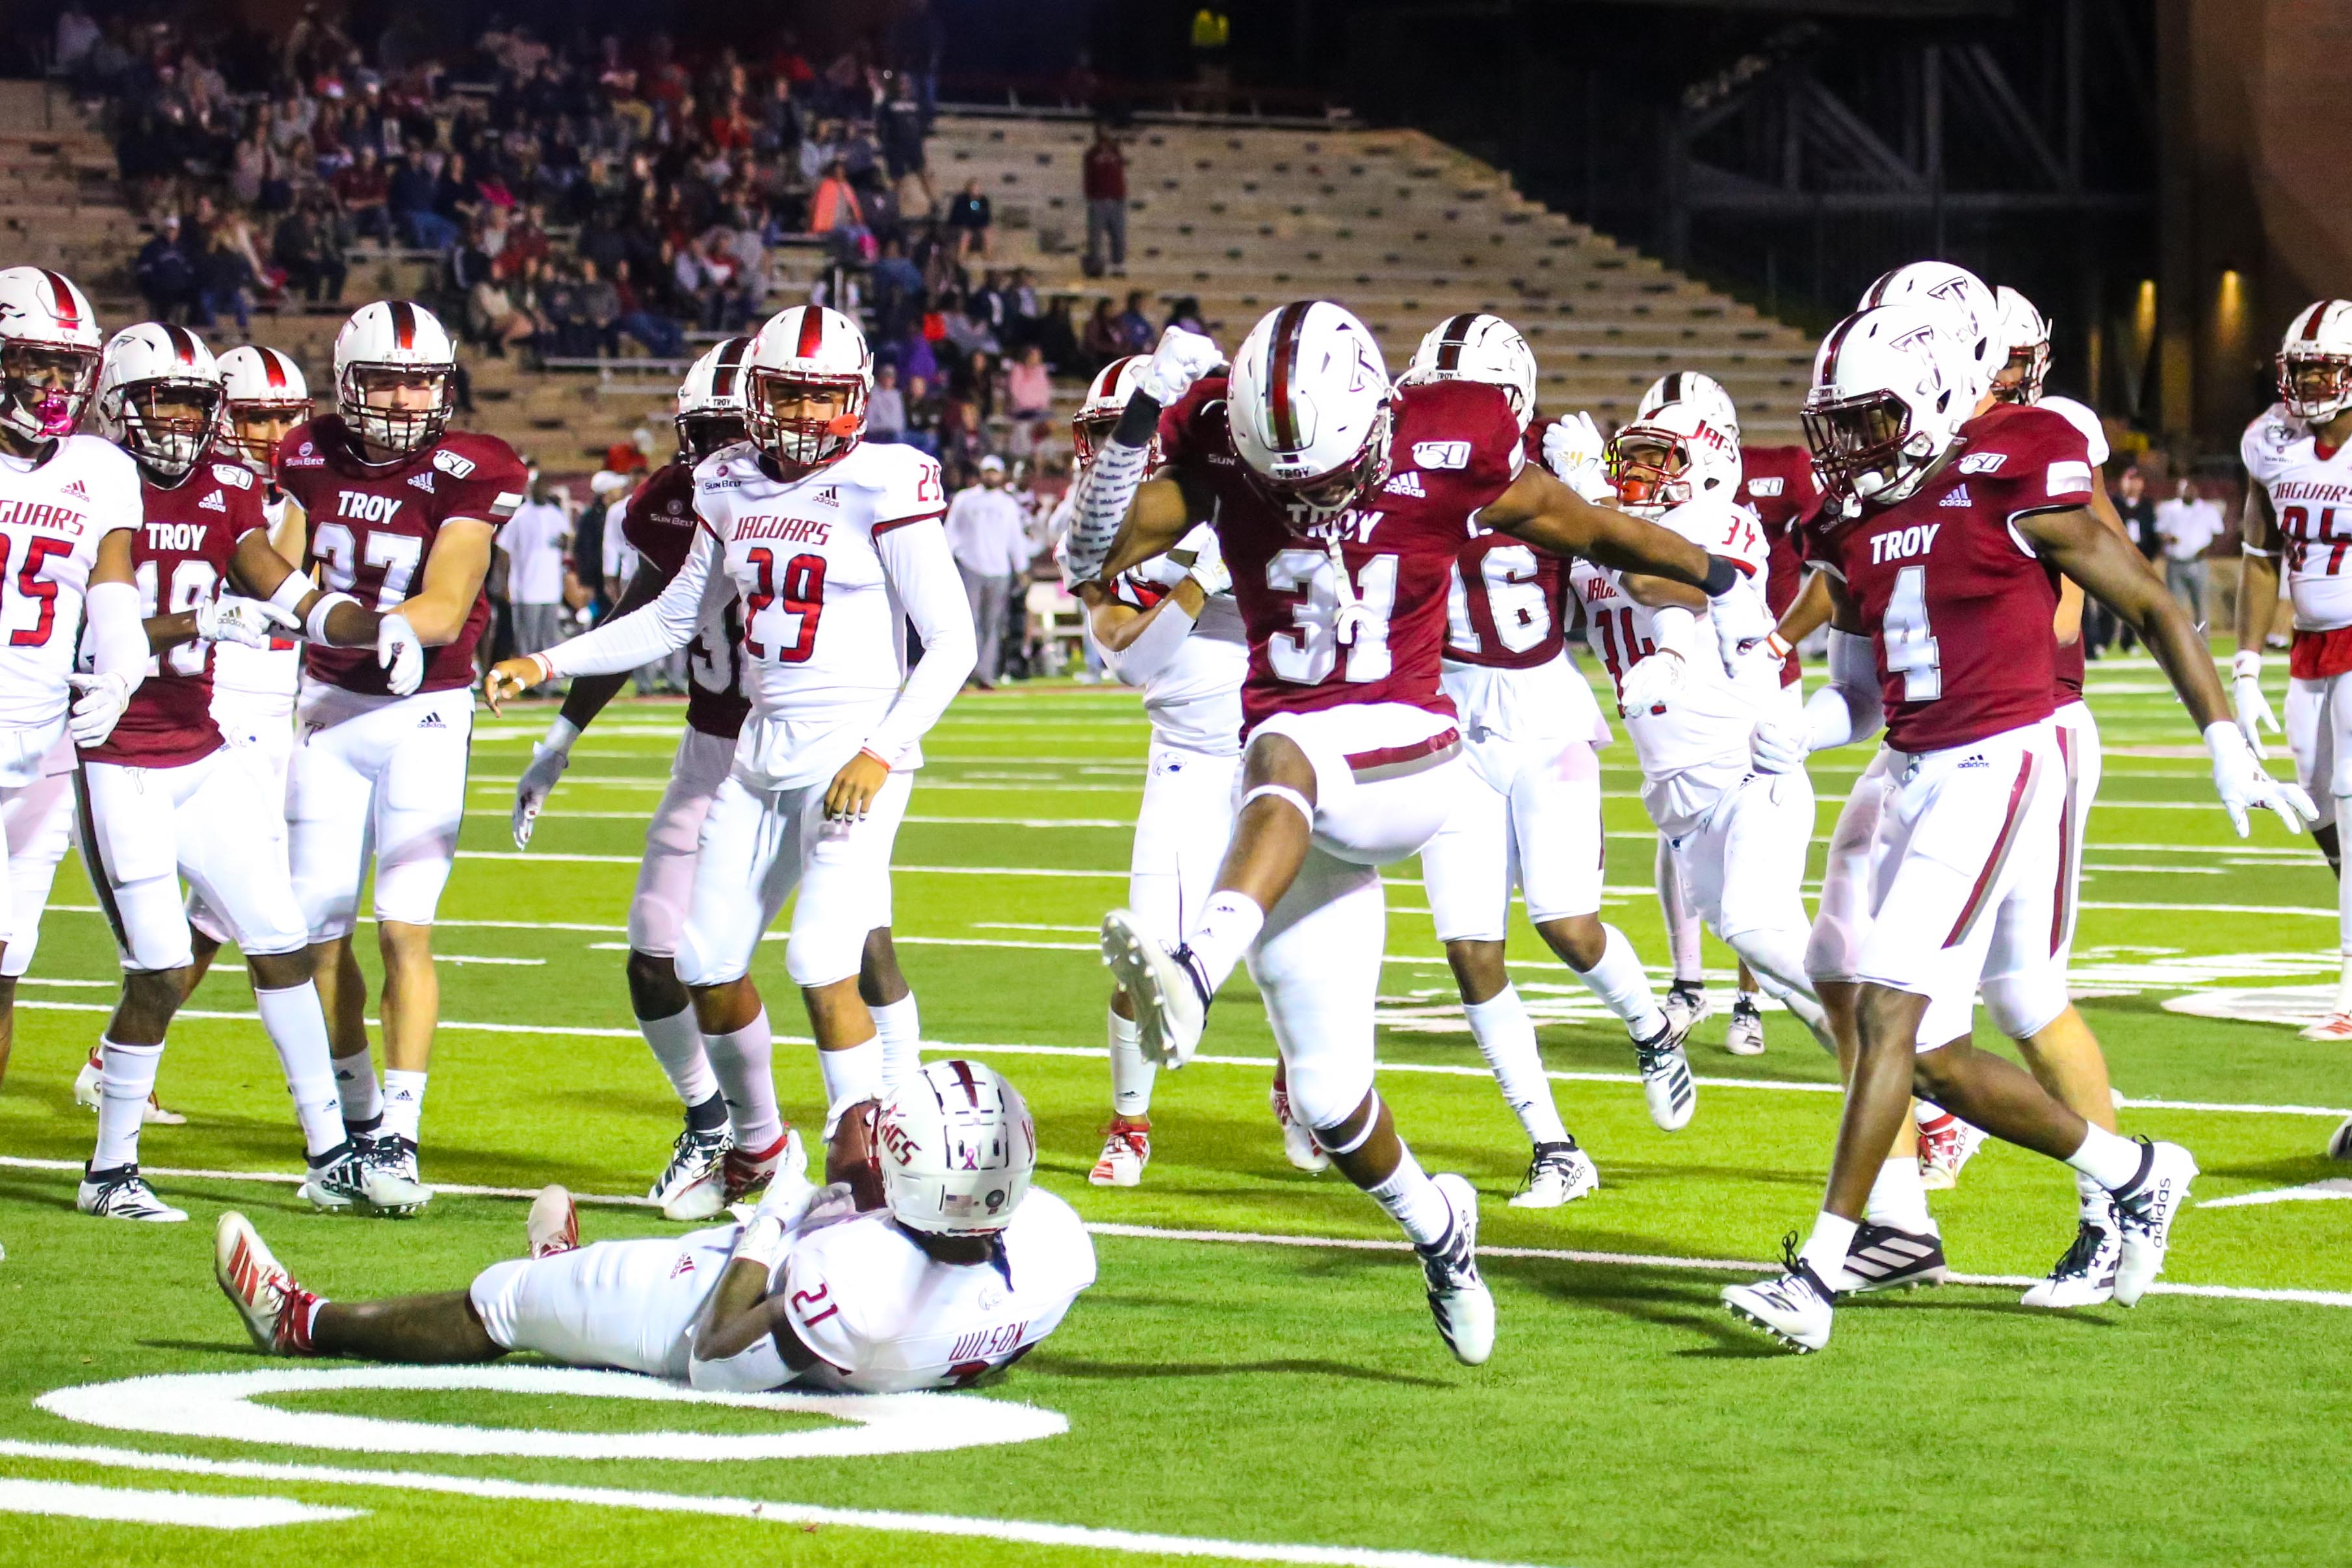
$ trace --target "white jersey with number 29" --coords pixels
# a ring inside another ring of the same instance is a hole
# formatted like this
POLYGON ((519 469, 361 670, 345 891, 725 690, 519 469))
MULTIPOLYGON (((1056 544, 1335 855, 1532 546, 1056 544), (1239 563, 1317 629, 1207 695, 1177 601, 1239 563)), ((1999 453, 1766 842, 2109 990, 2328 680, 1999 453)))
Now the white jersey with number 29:
MULTIPOLYGON (((43 459, 30 463, 0 454, 0 729, 48 731, 59 726, 68 707, 68 675, 72 671, 83 623, 83 603, 101 538, 110 531, 138 527, 142 516, 142 484, 134 461, 121 449, 96 436, 76 435, 60 438, 43 459)), ((23 761, 35 765, 56 737, 50 733, 23 761)), ((11 747, 0 759, 0 771, 15 761, 11 747)))

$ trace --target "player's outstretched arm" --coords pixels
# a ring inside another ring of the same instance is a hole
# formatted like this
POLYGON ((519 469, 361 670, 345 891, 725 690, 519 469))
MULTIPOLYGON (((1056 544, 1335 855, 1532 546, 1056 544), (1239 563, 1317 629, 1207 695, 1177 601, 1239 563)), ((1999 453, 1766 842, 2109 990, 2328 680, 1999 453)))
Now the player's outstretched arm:
POLYGON ((426 647, 438 647, 459 637, 479 598, 489 566, 495 530, 489 521, 453 517, 441 525, 424 565, 421 589, 402 603, 399 613, 426 647))
MULTIPOLYGON (((1116 536, 1100 565, 1088 574, 1074 565, 1072 574, 1086 581, 1107 580, 1173 547, 1198 521, 1206 521, 1211 510, 1204 498, 1192 498, 1181 482, 1171 477, 1144 481, 1135 490, 1116 536)), ((1087 479, 1099 468, 1099 464, 1088 469, 1087 479)))
POLYGON ((2265 643, 2276 616, 2282 539, 2263 485, 2250 481, 2241 522, 2242 564, 2235 618, 2237 647, 2232 664, 2232 702, 2235 719, 2258 759, 2268 755, 2261 736, 2265 729, 2275 734, 2282 727, 2260 683, 2265 643))
POLYGON ((737 592, 733 581, 719 566, 719 545, 707 527, 698 530, 695 543, 677 574, 651 604, 625 615, 613 616, 591 631, 547 651, 499 662, 484 678, 483 696, 495 713, 508 699, 554 678, 626 673, 686 647, 703 626, 718 625, 737 592))
POLYGON ((1798 595, 1780 618, 1774 634, 1784 648, 1794 647, 1819 628, 1831 621, 1832 610, 1830 577, 1817 568, 1809 574, 1798 595))
MULTIPOLYGON (((545 738, 533 743, 531 760, 519 776, 510 817, 510 833, 518 849, 527 848, 539 814, 568 765, 571 749, 582 733, 630 678, 625 671, 581 678, 572 683, 559 714, 551 720, 545 738)), ((669 580, 649 563, 641 561, 623 595, 604 618, 608 620, 629 614, 655 601, 669 580)))
POLYGON ((876 548, 887 578, 924 647, 882 720, 864 740, 859 752, 837 773, 826 794, 826 814, 836 818, 862 817, 898 760, 930 730, 977 665, 977 643, 972 619, 942 526, 928 519, 894 529, 876 539, 876 548))

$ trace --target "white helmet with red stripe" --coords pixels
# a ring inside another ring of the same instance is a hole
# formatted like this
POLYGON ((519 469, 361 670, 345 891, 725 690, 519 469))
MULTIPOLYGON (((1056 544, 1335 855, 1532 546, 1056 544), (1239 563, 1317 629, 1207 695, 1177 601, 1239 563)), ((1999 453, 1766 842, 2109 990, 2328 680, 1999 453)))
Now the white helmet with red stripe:
POLYGON ((105 345, 96 396, 97 414, 108 436, 125 447, 158 478, 174 485, 194 467, 220 429, 224 395, 218 367, 209 349, 186 328, 162 322, 142 322, 121 330, 105 345))
POLYGON ((848 316, 813 303, 781 310, 761 326, 746 357, 745 414, 750 436, 775 462, 797 468, 809 468, 838 458, 858 444, 866 426, 866 405, 873 383, 873 357, 862 331, 848 316))
POLYGON ((1890 504, 1910 495, 1973 413, 1975 363, 1948 333, 1948 310, 1921 300, 1864 310, 1838 323, 1825 338, 1816 356, 1812 384, 1801 409, 1804 430, 1822 487, 1835 501, 1890 504))
POLYGON ((1387 477, 1393 391, 1372 333, 1354 314, 1328 300, 1307 300, 1278 307, 1257 321, 1234 357, 1228 385, 1228 421, 1234 443, 1246 470, 1263 489, 1310 520, 1343 510, 1387 477))
MULTIPOLYGON (((1150 357, 1131 354, 1109 362, 1093 377, 1071 425, 1075 464, 1082 471, 1116 426, 1137 389, 1150 357)), ((1160 467, 1160 447, 1156 432, 1148 448, 1147 468, 1160 467)))
POLYGON ((2007 357, 2002 379, 1996 381, 1995 393, 2002 401, 2030 405, 2040 402, 2051 356, 2049 323, 2033 303, 2019 290, 2005 285, 1998 287, 1996 293, 2007 357))
POLYGON ((1619 430, 1606 447, 1605 468, 1617 492, 1617 506, 1638 516, 1656 517, 1692 500, 1711 497, 1729 502, 1739 488, 1743 471, 1736 424, 1727 428, 1717 411, 1694 398, 1662 402, 1619 430))
POLYGON ((79 289, 59 272, 20 265, 0 269, 0 424, 34 441, 71 434, 94 388, 103 342, 95 313, 79 289))
POLYGON ((1421 341, 1400 384, 1458 379, 1495 385, 1503 391, 1523 432, 1536 414, 1538 369, 1530 347, 1517 328, 1498 315, 1475 311, 1454 314, 1430 330, 1421 341))
POLYGON ((1668 405, 1688 404, 1713 427, 1727 434, 1735 447, 1740 437, 1736 403, 1725 388, 1711 376, 1696 372, 1673 372, 1658 378, 1645 391, 1638 402, 1634 423, 1649 420, 1668 405))
POLYGON ((1906 302, 1919 302, 1937 306, 1947 312, 1946 329, 1963 352, 1966 368, 1974 386, 1967 400, 1972 407, 1994 384, 1996 377, 2008 360, 2008 347, 1997 296, 1973 273, 1958 265, 1938 261, 1920 261, 1894 269, 1874 281, 1859 300, 1857 310, 1906 302))
POLYGON ((723 447, 745 439, 744 364, 754 339, 737 335, 711 347, 690 365, 677 393, 675 422, 680 447, 689 461, 697 461, 723 447))
POLYGON ((302 370, 288 354, 267 346, 245 343, 219 357, 218 367, 226 400, 226 425, 222 441, 257 472, 267 475, 274 470, 276 444, 273 437, 248 435, 247 423, 268 429, 280 425, 288 427, 310 419, 313 406, 302 370))
POLYGON ((441 438, 455 410, 455 347, 446 331, 432 311, 409 300, 382 300, 362 307, 341 328, 334 344, 335 396, 341 415, 365 444, 403 457, 418 452, 441 438))
POLYGON ((2331 299, 2315 301, 2298 314, 2285 334, 2275 360, 2279 397, 2294 416, 2314 425, 2328 422, 2352 405, 2352 300, 2331 299))
POLYGON ((929 1061, 902 1081, 876 1114, 874 1145, 885 1198, 894 1218, 908 1229, 939 1235, 985 1235, 1002 1230, 1011 1220, 1031 1185, 1038 1156, 1034 1121, 1019 1091, 987 1065, 961 1059, 929 1061))

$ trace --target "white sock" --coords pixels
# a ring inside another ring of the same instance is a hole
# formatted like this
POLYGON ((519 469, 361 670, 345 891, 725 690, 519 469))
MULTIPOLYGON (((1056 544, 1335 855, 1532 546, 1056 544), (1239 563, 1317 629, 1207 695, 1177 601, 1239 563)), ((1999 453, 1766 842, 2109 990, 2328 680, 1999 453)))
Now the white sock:
POLYGON ((343 1117, 348 1124, 357 1127, 370 1127, 381 1117, 383 1107, 375 1070, 370 1052, 364 1047, 352 1056, 333 1058, 331 1064, 343 1117))
POLYGON ((1409 1149, 1402 1149, 1398 1165, 1390 1177, 1367 1191, 1399 1225, 1416 1246, 1428 1246, 1444 1239, 1452 1223, 1452 1211, 1409 1149))
POLYGON ((817 1054, 828 1110, 828 1124, 831 1109, 882 1096, 885 1049, 877 1035, 857 1044, 841 1049, 820 1049, 817 1054))
POLYGON ((1825 1210, 1818 1214, 1815 1224, 1800 1255, 1801 1260, 1810 1266, 1822 1283, 1832 1291, 1838 1290, 1844 1278, 1844 1263, 1859 1225, 1825 1210))
POLYGON ((2120 1191, 2134 1181, 2141 1169, 2142 1149, 2138 1143, 2089 1123, 2083 1144, 2064 1163, 2089 1176, 2110 1193, 2120 1191))
POLYGON ((2104 1226, 2112 1226, 2114 1211, 2112 1194, 2087 1173, 2078 1170, 2075 1176, 2081 1217, 2104 1226))
POLYGON ((1265 912, 1255 900, 1237 891, 1219 891, 1211 896, 1186 942, 1206 978, 1212 994, 1219 990, 1255 940, 1265 921, 1265 912))
POLYGON ((771 1149, 784 1133, 772 1074, 772 1037, 763 1006, 751 1023, 731 1033, 704 1036, 705 1050, 728 1104, 737 1148, 755 1153, 771 1149))
POLYGON ((1652 994, 1649 979, 1628 939, 1615 926, 1604 925, 1604 952, 1591 969, 1579 973, 1579 977, 1611 1011, 1625 1023, 1630 1035, 1637 1040, 1653 1039, 1665 1026, 1665 1019, 1652 994))
POLYGON ((1702 924, 1694 902, 1688 896, 1669 847, 1662 836, 1655 847, 1654 879, 1670 951, 1674 982, 1696 986, 1702 983, 1701 948, 1702 924))
POLYGON ((153 1089, 163 1045, 125 1045, 109 1039, 101 1040, 102 1056, 101 1099, 97 1142, 90 1164, 93 1170, 105 1171, 138 1163, 139 1141, 145 1106, 153 1089))
POLYGON ((1864 1214, 1867 1220, 1915 1234, 1938 1235, 1939 1231, 1928 1210, 1926 1191, 1916 1155, 1908 1152, 1885 1161, 1870 1192, 1864 1214))
MULTIPOLYGON (((1743 1005, 1752 1010, 1759 1010, 1765 995, 1763 989, 1756 990, 1741 990, 1736 993, 1735 1005, 1743 1005)), ((1761 983, 1759 976, 1759 987, 1761 983)))
POLYGON ((682 1103, 689 1108, 708 1100, 719 1089, 693 1010, 690 1005, 667 1017, 637 1019, 639 1030, 682 1103))
POLYGON ((415 1144, 419 1140, 419 1127, 428 1073, 386 1068, 383 1076, 383 1121, 381 1130, 385 1136, 397 1136, 415 1144))
POLYGON ((1477 1044, 1507 1102, 1534 1144, 1566 1142, 1567 1133, 1555 1105, 1540 1058, 1535 1027, 1513 986, 1507 984, 1486 1002, 1465 1005, 1465 1011, 1477 1044))
POLYGON ((1139 1047, 1139 1026, 1135 1020, 1122 1017, 1114 1011, 1108 1013, 1108 1043, 1115 1115, 1138 1121, 1148 1117, 1158 1066, 1144 1058, 1139 1047))
POLYGON ((268 991, 257 986, 253 992, 261 1021, 279 1057, 309 1153, 312 1160, 339 1147, 346 1139, 328 1031, 315 983, 306 981, 298 986, 268 991))
POLYGON ((920 1028, 917 999, 911 991, 898 1001, 869 1008, 883 1050, 882 1084, 887 1093, 920 1070, 920 1028))

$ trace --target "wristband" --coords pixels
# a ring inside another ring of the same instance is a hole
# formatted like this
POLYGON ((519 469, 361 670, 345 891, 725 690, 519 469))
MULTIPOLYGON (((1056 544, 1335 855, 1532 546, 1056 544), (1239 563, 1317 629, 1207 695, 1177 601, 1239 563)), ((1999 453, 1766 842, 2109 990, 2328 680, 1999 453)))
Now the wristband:
POLYGON ((1746 572, 1739 563, 1728 558, 1709 554, 1708 568, 1703 586, 1709 598, 1720 598, 1745 579, 1746 572))
POLYGON ((1785 661, 1793 651, 1792 646, 1776 630, 1765 638, 1762 648, 1774 660, 1785 661))
POLYGON ((359 601, 351 595, 338 592, 322 593, 312 605, 305 623, 305 634, 310 641, 324 644, 329 641, 326 630, 327 618, 335 605, 342 603, 360 608, 359 601))
POLYGON ((1143 391, 1139 390, 1132 394, 1110 437, 1111 441, 1139 451, 1148 447, 1157 431, 1161 410, 1160 405, 1143 391))
POLYGON ((302 601, 316 590, 316 586, 307 575, 299 572, 289 572, 268 597, 268 602, 291 616, 299 615, 302 601))
POLYGON ((2242 649, 2233 656, 2232 668, 2233 679, 2242 679, 2259 677, 2264 658, 2259 649, 2242 649))
POLYGON ((551 720, 543 745, 548 750, 566 756, 582 731, 579 727, 560 714, 551 720))
POLYGON ((871 757, 887 770, 894 769, 895 764, 890 758, 887 757, 869 744, 860 745, 859 755, 871 757))
POLYGON ((730 1261, 753 1263, 771 1273, 788 1250, 790 1234, 783 1219, 774 1213, 762 1209, 745 1224, 730 1261))

